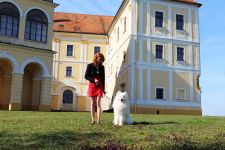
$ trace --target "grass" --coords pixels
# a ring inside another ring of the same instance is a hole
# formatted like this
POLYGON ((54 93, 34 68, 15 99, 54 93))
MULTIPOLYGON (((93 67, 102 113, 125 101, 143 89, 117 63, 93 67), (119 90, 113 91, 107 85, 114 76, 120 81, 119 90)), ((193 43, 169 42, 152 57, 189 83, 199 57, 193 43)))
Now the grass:
POLYGON ((87 112, 27 112, 19 111, 21 112, 0 111, 0 149, 46 149, 50 150, 61 149, 80 149, 84 150, 91 149, 89 150, 114 149, 142 149, 173 150, 198 149, 200 150, 207 149, 211 150, 216 149, 225 149, 225 118, 221 117, 204 117, 182 116, 168 116, 146 115, 132 115, 135 124, 133 125, 118 127, 112 125, 113 114, 109 113, 103 113, 101 124, 90 125, 90 114, 87 112))

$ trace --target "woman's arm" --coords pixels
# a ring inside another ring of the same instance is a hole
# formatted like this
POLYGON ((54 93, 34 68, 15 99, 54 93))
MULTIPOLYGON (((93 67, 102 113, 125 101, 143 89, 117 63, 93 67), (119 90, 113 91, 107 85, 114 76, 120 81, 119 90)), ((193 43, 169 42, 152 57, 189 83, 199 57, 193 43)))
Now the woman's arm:
POLYGON ((94 79, 91 77, 91 72, 92 68, 91 64, 88 64, 85 74, 85 79, 91 81, 89 82, 95 83, 94 79))
POLYGON ((103 92, 105 89, 105 69, 103 65, 103 75, 102 76, 103 80, 102 78, 103 86, 103 92))

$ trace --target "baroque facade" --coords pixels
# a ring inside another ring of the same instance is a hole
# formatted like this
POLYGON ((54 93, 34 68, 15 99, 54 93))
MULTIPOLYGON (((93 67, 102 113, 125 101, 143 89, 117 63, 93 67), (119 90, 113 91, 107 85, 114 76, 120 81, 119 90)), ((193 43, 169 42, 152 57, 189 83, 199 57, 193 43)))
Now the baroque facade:
POLYGON ((84 111, 89 110, 87 94, 87 82, 84 78, 84 74, 87 64, 90 63, 95 52, 101 51, 106 57, 106 88, 107 94, 103 101, 103 105, 106 109, 111 107, 111 102, 120 83, 126 83, 126 90, 128 91, 131 102, 131 109, 133 113, 172 114, 182 114, 201 115, 201 93, 199 83, 199 79, 201 74, 200 59, 199 18, 199 7, 202 5, 193 0, 123 0, 123 1, 115 17, 109 16, 101 16, 80 14, 54 13, 54 29, 53 50, 57 53, 54 58, 53 80, 52 95, 52 108, 58 110, 79 110, 84 111))

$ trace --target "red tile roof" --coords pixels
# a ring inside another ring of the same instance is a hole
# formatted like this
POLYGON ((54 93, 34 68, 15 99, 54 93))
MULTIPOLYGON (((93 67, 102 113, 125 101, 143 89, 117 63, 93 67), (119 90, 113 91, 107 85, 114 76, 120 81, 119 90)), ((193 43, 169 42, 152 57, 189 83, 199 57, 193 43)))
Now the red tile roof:
POLYGON ((54 15, 54 26, 53 28, 55 32, 66 32, 77 33, 96 34, 100 34, 105 35, 107 34, 114 17, 112 16, 93 15, 87 14, 68 13, 55 12, 54 15))

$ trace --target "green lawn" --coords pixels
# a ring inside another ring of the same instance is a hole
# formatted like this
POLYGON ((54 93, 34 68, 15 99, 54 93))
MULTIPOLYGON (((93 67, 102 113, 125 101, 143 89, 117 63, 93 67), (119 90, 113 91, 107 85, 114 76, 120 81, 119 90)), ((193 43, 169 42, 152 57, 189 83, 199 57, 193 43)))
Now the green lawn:
POLYGON ((101 124, 90 125, 90 113, 81 112, 20 112, 0 111, 0 149, 55 149, 93 149, 97 150, 104 149, 161 149, 169 150, 182 149, 225 149, 225 118, 221 117, 204 117, 182 116, 133 115, 132 115, 135 125, 132 125, 120 127, 116 127, 112 125, 113 114, 109 113, 103 113, 101 124))

